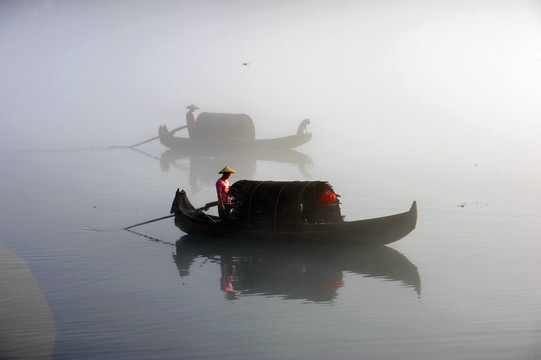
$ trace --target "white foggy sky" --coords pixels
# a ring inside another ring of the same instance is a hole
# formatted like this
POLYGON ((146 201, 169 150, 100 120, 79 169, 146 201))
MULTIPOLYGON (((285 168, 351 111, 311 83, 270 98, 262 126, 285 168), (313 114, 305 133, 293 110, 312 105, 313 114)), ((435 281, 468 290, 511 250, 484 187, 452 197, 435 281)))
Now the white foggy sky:
POLYGON ((539 139, 541 106, 541 2, 525 0, 502 1, 301 1, 4 1, 0 3, 0 117, 0 147, 9 148, 62 144, 107 145, 130 144, 155 135, 160 124, 178 126, 184 123, 184 106, 194 102, 204 111, 247 113, 254 120, 258 138, 293 134, 299 121, 306 117, 313 118, 312 131, 332 138, 342 136, 345 143, 365 136, 365 141, 375 141, 385 134, 387 142, 402 136, 414 137, 421 146, 445 146, 444 142, 502 139, 511 145, 526 144, 532 149, 539 139), (477 137, 468 140, 470 132, 477 137))

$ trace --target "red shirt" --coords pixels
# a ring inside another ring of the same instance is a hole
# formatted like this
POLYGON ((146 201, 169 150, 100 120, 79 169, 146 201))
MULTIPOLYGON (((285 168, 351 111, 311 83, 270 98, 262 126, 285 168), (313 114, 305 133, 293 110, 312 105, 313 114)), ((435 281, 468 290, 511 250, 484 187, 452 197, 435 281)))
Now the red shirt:
POLYGON ((221 200, 221 204, 225 204, 223 205, 229 204, 230 200, 228 196, 228 193, 230 186, 229 180, 221 178, 217 180, 216 184, 216 188, 219 200, 220 198, 221 200))
POLYGON ((194 138, 195 137, 196 127, 196 122, 195 117, 192 111, 188 111, 186 114, 186 121, 188 128, 189 136, 190 138, 194 138))

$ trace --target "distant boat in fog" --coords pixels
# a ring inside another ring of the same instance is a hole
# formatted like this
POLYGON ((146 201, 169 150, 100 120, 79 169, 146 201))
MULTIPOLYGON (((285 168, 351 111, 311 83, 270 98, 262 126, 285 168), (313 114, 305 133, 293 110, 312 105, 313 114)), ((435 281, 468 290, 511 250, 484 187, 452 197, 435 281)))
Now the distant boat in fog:
POLYGON ((243 114, 227 114, 203 112, 197 116, 195 136, 193 138, 187 137, 177 137, 172 134, 165 125, 159 126, 159 138, 161 143, 168 148, 177 150, 196 151, 200 154, 212 154, 218 152, 227 150, 258 149, 291 149, 303 145, 311 140, 312 134, 307 132, 307 128, 310 123, 310 119, 306 119, 301 121, 295 134, 278 138, 260 139, 255 139, 255 128, 250 116, 243 114))

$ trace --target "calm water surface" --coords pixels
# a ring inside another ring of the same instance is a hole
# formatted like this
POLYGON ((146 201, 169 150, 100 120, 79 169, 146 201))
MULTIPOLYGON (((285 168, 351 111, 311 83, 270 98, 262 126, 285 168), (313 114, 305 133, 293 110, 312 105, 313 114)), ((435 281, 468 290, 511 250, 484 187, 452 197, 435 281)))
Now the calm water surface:
POLYGON ((79 358, 100 359, 278 359, 541 359, 541 257, 538 188, 534 180, 520 176, 531 165, 527 159, 496 164, 488 159, 465 159, 439 163, 421 155, 409 160, 400 150, 372 160, 378 149, 337 145, 332 156, 316 135, 313 142, 293 152, 263 159, 245 154, 215 158, 191 158, 167 154, 159 144, 144 145, 140 152, 127 149, 103 149, 52 151, 0 151, 1 187, 0 245, 3 250, 0 301, 0 315, 8 325, 0 333, 0 355, 69 359, 79 358), (123 231, 123 227, 167 214, 176 188, 185 188, 195 206, 214 200, 216 172, 226 164, 238 170, 232 179, 306 179, 329 180, 342 197, 342 211, 348 221, 407 211, 413 199, 419 201, 419 225, 409 236, 384 248, 317 248, 263 244, 223 243, 190 237, 179 231, 170 219, 123 231), (27 267, 28 275, 16 283, 10 281, 27 267))
POLYGON ((134 1, 2 1, 0 8, 0 359, 51 359, 365 359, 370 360, 541 359, 541 122, 541 2, 535 0, 401 1, 134 1), (214 183, 225 164, 238 171, 230 180, 328 180, 341 197, 341 208, 348 221, 405 212, 416 199, 419 211, 417 228, 402 240, 381 248, 273 246, 266 244, 220 243, 185 236, 169 219, 123 231, 126 226, 168 215, 176 188, 184 188, 196 207, 216 199, 214 183), (296 151, 267 154, 233 153, 213 157, 189 157, 169 152, 156 141, 133 149, 108 147, 134 144, 154 136, 162 122, 171 129, 185 124, 184 108, 193 102, 205 112, 246 113, 253 119, 258 139, 293 134, 302 119, 312 118, 313 140, 296 151))

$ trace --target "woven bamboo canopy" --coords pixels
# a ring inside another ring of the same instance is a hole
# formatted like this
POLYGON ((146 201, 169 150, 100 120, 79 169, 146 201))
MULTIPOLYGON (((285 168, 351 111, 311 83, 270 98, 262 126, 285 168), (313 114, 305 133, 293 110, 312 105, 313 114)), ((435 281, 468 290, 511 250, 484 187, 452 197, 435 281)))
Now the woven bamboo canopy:
POLYGON ((225 139, 244 139, 251 140, 255 139, 255 127, 250 117, 245 114, 226 114, 218 113, 202 112, 197 117, 196 123, 197 125, 197 134, 199 139, 207 141, 222 141, 225 139))
POLYGON ((338 200, 330 203, 321 203, 321 194, 328 192, 335 194, 330 184, 322 181, 258 181, 242 180, 234 183, 229 192, 231 199, 231 220, 243 223, 247 226, 254 226, 277 230, 294 230, 304 223, 333 223, 343 221, 338 200))

